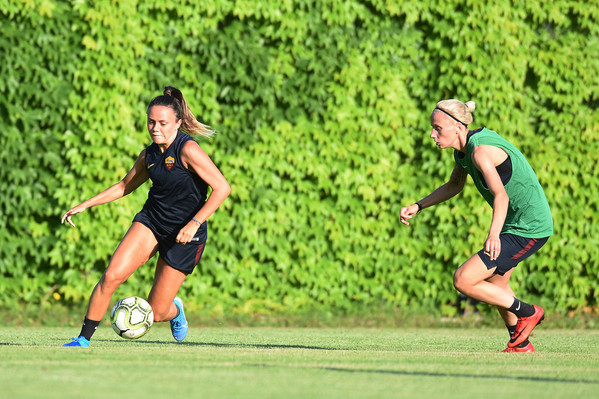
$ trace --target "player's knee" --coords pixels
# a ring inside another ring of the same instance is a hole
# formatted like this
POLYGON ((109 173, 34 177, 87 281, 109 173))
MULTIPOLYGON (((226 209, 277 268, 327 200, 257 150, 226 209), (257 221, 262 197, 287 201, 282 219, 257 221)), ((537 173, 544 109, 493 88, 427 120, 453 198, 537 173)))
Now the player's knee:
POLYGON ((121 274, 112 272, 107 270, 102 277, 100 281, 100 285, 104 291, 108 291, 113 292, 123 283, 128 279, 121 274))
POLYGON ((456 290, 461 291, 459 292, 465 293, 465 290, 467 290, 467 285, 465 279, 462 274, 460 269, 459 269, 454 273, 453 280, 453 284, 456 290))

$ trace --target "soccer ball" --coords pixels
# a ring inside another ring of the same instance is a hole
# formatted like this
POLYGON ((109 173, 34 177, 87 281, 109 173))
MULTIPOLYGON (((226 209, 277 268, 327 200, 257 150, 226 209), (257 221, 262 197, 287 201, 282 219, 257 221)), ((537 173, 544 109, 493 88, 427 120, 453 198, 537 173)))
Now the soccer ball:
POLYGON ((152 325, 154 320, 152 308, 146 300, 133 296, 121 299, 113 306, 111 313, 111 323, 112 327, 117 334, 123 338, 128 339, 138 339, 147 333, 152 325))

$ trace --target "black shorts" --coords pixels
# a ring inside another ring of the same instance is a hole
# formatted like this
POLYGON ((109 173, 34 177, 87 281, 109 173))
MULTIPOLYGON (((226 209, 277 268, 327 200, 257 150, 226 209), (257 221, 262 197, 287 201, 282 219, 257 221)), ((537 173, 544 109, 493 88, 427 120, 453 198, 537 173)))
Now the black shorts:
POLYGON ((142 211, 137 214, 133 221, 138 222, 146 226, 152 231, 158 242, 158 252, 160 257, 164 260, 166 264, 175 269, 187 274, 191 274, 199 262, 204 251, 207 238, 207 222, 204 222, 199 228, 191 242, 184 245, 176 242, 176 236, 179 232, 167 234, 155 226, 151 219, 142 211))
POLYGON ((530 256, 535 253, 548 241, 549 237, 539 238, 527 238, 512 234, 507 233, 505 234, 500 234, 501 249, 499 257, 492 262, 490 256, 486 254, 484 248, 479 251, 478 255, 489 270, 496 267, 495 274, 503 275, 514 267, 520 262, 526 259, 530 256))

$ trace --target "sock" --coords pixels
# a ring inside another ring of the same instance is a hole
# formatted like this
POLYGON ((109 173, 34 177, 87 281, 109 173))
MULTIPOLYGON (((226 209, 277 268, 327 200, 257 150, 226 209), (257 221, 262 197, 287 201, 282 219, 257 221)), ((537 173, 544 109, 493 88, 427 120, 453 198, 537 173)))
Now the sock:
POLYGON ((506 325, 506 327, 510 336, 510 338, 511 338, 513 334, 514 334, 516 329, 516 325, 510 326, 506 325))
POLYGON ((514 301, 511 307, 507 309, 509 311, 513 313, 519 318, 532 316, 534 313, 534 307, 531 305, 521 301, 514 297, 514 301))
POLYGON ((95 332, 99 325, 100 321, 95 321, 91 320, 86 317, 85 317, 80 334, 79 335, 84 337, 85 338, 89 341, 95 332))

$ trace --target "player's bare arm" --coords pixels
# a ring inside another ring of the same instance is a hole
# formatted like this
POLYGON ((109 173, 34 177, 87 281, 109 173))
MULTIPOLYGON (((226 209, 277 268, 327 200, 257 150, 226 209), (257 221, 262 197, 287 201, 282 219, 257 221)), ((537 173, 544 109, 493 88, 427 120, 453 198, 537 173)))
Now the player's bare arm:
POLYGON ((400 220, 404 225, 409 225, 408 220, 418 213, 419 210, 432 206, 445 201, 460 193, 463 189, 467 178, 467 172, 457 165, 455 165, 448 182, 438 188, 421 200, 416 203, 406 207, 403 207, 400 212, 400 220))
POLYGON ((195 141, 188 141, 184 146, 181 153, 183 164, 190 170, 199 176, 211 187, 212 191, 205 204, 189 223, 183 227, 177 237, 177 242, 183 243, 187 243, 193 238, 200 225, 212 215, 224 201, 230 193, 231 189, 227 180, 205 152, 201 148, 195 141))
POLYGON ((493 215, 488 237, 485 243, 484 248, 492 260, 496 260, 501 251, 501 245, 499 236, 503 227, 507 213, 509 198, 499 175, 495 167, 503 162, 507 156, 502 150, 496 147, 482 145, 476 147, 472 154, 472 159, 475 166, 481 173, 490 191, 494 195, 493 208, 493 215))
POLYGON ((68 222, 73 228, 75 225, 71 219, 72 215, 80 213, 91 207, 111 202, 129 194, 150 178, 145 168, 145 150, 140 153, 133 167, 122 180, 103 191, 66 212, 61 219, 61 223, 68 222))

